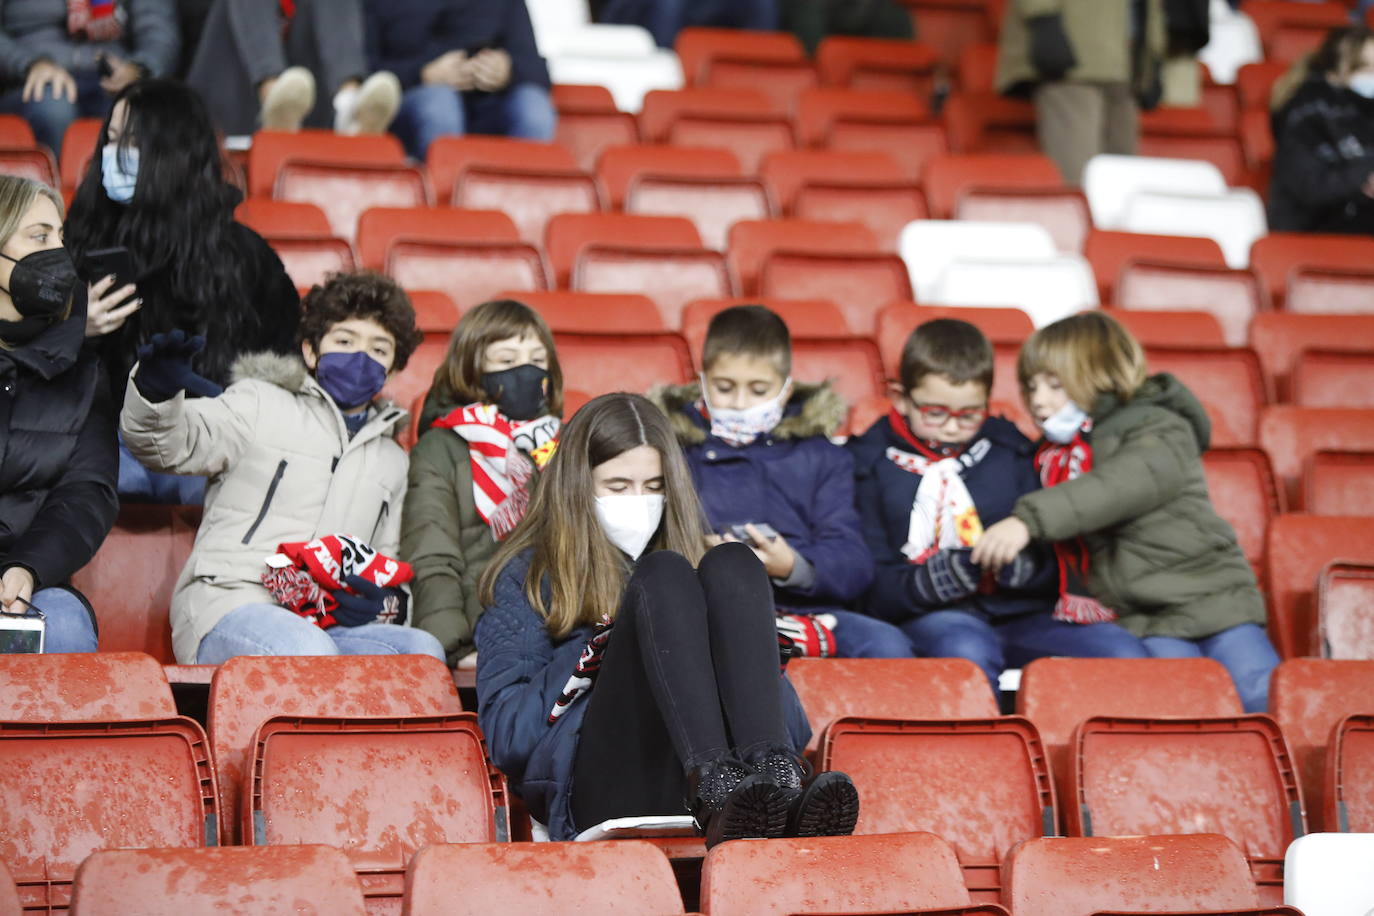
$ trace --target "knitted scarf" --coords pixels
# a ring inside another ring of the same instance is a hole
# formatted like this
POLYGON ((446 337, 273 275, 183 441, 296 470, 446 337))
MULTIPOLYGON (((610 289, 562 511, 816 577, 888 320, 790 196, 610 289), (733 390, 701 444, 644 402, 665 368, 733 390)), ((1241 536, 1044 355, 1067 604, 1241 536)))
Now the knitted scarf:
MULTIPOLYGON (((401 585, 413 579, 413 569, 409 564, 381 554, 360 539, 341 534, 320 537, 307 542, 279 543, 277 554, 267 558, 267 569, 261 577, 276 603, 325 629, 337 622, 331 614, 338 604, 331 592, 348 588, 343 581, 350 576, 358 576, 378 586, 385 587, 401 585)), ((380 623, 404 623, 400 606, 394 607, 389 604, 374 622, 380 623)))
POLYGON ((556 450, 560 421, 550 415, 527 421, 511 421, 503 415, 495 405, 475 403, 455 410, 433 424, 437 428, 451 429, 469 445, 475 506, 480 517, 490 528, 496 541, 504 539, 523 517, 529 502, 528 483, 537 467, 543 469, 556 450))
POLYGON ((121 22, 116 15, 116 0, 66 0, 68 33, 74 37, 84 36, 88 40, 94 42, 107 42, 119 39, 123 31, 121 22))
POLYGON ((894 407, 889 414, 890 426, 914 452, 889 446, 885 456, 901 469, 921 476, 910 514, 907 542, 900 549, 912 564, 922 563, 941 548, 973 546, 982 535, 983 526, 963 478, 965 471, 979 463, 990 452, 991 442, 980 438, 956 454, 945 457, 938 455, 911 433, 903 416, 894 407))
POLYGON ((613 621, 608 615, 595 625, 593 634, 588 640, 575 666, 574 671, 565 684, 547 717, 547 723, 551 725, 566 712, 577 699, 591 689, 599 672, 601 661, 612 633, 613 621))
MULTIPOLYGON (((1080 624, 1107 622, 1117 619, 1116 613, 1091 597, 1087 584, 1090 561, 1088 549, 1080 537, 1056 542, 1053 546, 1060 574, 1060 595, 1053 613, 1055 619, 1080 624)), ((1084 433, 1092 431, 1089 419, 1071 442, 1064 444, 1044 442, 1037 451, 1034 461, 1044 487, 1050 487, 1076 478, 1092 470, 1092 448, 1084 433)))

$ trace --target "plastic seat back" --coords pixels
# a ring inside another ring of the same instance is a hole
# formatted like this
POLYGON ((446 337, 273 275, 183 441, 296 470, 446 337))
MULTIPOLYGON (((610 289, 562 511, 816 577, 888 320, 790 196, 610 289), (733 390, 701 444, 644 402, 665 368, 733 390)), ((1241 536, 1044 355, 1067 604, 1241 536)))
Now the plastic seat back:
POLYGON ((25 908, 62 910, 67 903, 76 868, 95 849, 121 847, 195 847, 214 844, 218 813, 214 778, 203 731, 189 718, 165 718, 97 723, 0 723, 0 767, 7 776, 0 783, 0 859, 9 866, 25 908))
POLYGON ((1282 511, 1281 494, 1266 452, 1256 448, 1212 448, 1203 454, 1202 461, 1210 499, 1218 514, 1234 528, 1240 545, 1260 581, 1264 581, 1266 538, 1269 521, 1282 511))
POLYGON ((822 39, 816 49, 816 62, 822 81, 827 85, 846 86, 854 90, 904 92, 911 96, 928 97, 933 89, 934 71, 939 58, 935 49, 927 44, 910 40, 830 35, 822 39))
POLYGON ((578 164, 572 153, 562 145, 491 136, 446 136, 437 138, 429 147, 426 158, 427 169, 437 202, 446 202, 453 196, 457 181, 465 170, 475 167, 510 168, 528 172, 548 171, 558 173, 578 169, 578 164))
POLYGON ((1180 348, 1185 347, 1224 348, 1226 344, 1223 330, 1215 315, 1207 311, 1191 310, 1112 309, 1110 314, 1145 347, 1180 348))
POLYGON ((866 336, 874 333, 878 311, 890 303, 910 300, 912 296, 908 273, 902 260, 894 254, 826 254, 781 250, 766 256, 760 269, 758 293, 765 298, 790 299, 828 299, 839 305, 844 315, 847 333, 866 336))
POLYGON ((542 290, 551 288, 552 282, 545 260, 538 248, 520 241, 486 242, 397 241, 390 246, 386 261, 386 272, 405 288, 440 290, 449 295, 462 311, 495 297, 500 290, 542 290))
POLYGON ((329 236, 333 234, 332 227, 324 211, 313 202, 278 200, 270 198, 245 198, 235 209, 235 219, 263 236, 276 238, 329 236))
POLYGON ((882 152, 850 152, 807 149, 774 152, 764 157, 759 173, 775 199, 785 211, 790 211, 799 190, 809 182, 836 183, 862 186, 874 183, 889 184, 904 181, 903 171, 893 158, 882 152))
POLYGON ((1288 232, 1272 232, 1254 242, 1251 252, 1251 265, 1267 286, 1272 301, 1277 305, 1283 305, 1292 273, 1299 268, 1323 268, 1341 270, 1368 270, 1374 263, 1374 239, 1353 235, 1288 232))
POLYGON ((1256 192, 1248 188, 1232 188, 1218 193, 1193 193, 1173 191, 1138 191, 1127 200, 1118 228, 1136 232, 1195 235, 1215 239, 1222 249, 1229 267, 1247 268, 1250 249, 1255 241, 1267 233, 1267 220, 1263 202, 1256 192))
POLYGON ((688 345, 695 366, 701 367, 704 344, 710 322, 719 312, 734 306, 757 304, 772 310, 787 324, 792 338, 817 339, 833 339, 847 336, 845 320, 839 306, 831 300, 787 300, 751 297, 726 299, 722 298, 702 299, 689 303, 682 313, 682 334, 688 345))
POLYGON ((1262 413, 1259 430, 1260 445, 1268 453, 1276 475, 1285 489, 1286 505, 1291 512, 1303 509, 1301 486, 1304 471, 1312 455, 1320 451, 1374 451, 1374 410, 1338 408, 1307 408, 1284 405, 1267 407, 1262 413))
POLYGON ((1370 352, 1374 346, 1374 315, 1317 315, 1295 314, 1276 311, 1257 314, 1251 323, 1250 344, 1257 353, 1266 372, 1275 381, 1277 393, 1282 402, 1290 401, 1289 376, 1303 350, 1312 349, 1328 351, 1370 352))
POLYGON ((1374 660, 1374 564, 1347 563, 1337 560, 1329 563, 1322 570, 1317 586, 1318 623, 1323 658, 1374 660))
POLYGON ((607 149, 637 143, 639 136, 637 123, 633 114, 616 110, 595 111, 565 110, 559 109, 554 142, 571 151, 578 168, 588 171, 594 170, 598 161, 607 149))
POLYGON ((837 222, 860 222, 868 227, 884 251, 897 252, 901 233, 906 224, 915 220, 929 218, 924 195, 916 185, 908 183, 886 183, 858 186, 846 183, 808 183, 798 189, 792 200, 791 215, 797 219, 837 222))
POLYGON ((836 151, 867 151, 884 152, 898 164, 906 181, 918 182, 927 162, 932 158, 949 153, 949 143, 945 127, 939 123, 917 123, 842 117, 831 123, 824 147, 836 151))
POLYGON ((1215 166, 1229 185, 1243 184, 1246 176, 1245 157, 1241 144, 1232 130, 1211 135, 1196 135, 1156 132, 1146 129, 1141 135, 1138 142, 1138 151, 1140 155, 1149 157, 1204 161, 1215 166))
POLYGON ((1374 313, 1374 271, 1307 267, 1294 268, 1290 277, 1285 306, 1291 313, 1302 313, 1369 315, 1374 313))
MULTIPOLYGON (((882 123, 917 123, 930 119, 930 109, 919 97, 908 90, 855 89, 827 87, 804 91, 798 101, 796 122, 800 142, 806 146, 824 146, 837 119, 843 119, 882 123)), ((915 47, 911 42, 901 42, 908 47, 915 47)), ((825 65, 817 61, 824 75, 825 65)))
POLYGON ((390 247, 397 241, 480 242, 518 242, 519 234, 514 222, 502 212, 494 210, 465 210, 446 207, 373 207, 362 212, 358 219, 357 248, 363 266, 375 270, 385 270, 390 247))
POLYGON ((103 652, 60 654, 0 654, 0 721, 33 722, 84 722, 174 718, 177 714, 170 686, 161 664, 146 654, 135 652, 103 652))
MULTIPOLYGON (((1002 256, 1041 261, 1055 257, 1056 251, 1053 239, 1043 227, 1026 223, 989 223, 969 221, 921 220, 910 224, 903 229, 899 242, 901 256, 907 265, 916 299, 924 304, 932 304, 937 284, 952 262, 962 259, 984 257, 993 251, 1002 256)), ((982 306, 996 306, 1004 303, 982 302, 982 306)))
POLYGON ((279 169, 273 195, 278 199, 314 203, 324 211, 330 223, 333 235, 351 242, 356 238, 359 215, 371 207, 425 207, 433 202, 426 178, 418 168, 401 164, 367 166, 317 163, 287 162, 279 169))
POLYGON ((928 832, 891 835, 781 839, 754 843, 723 843, 708 851, 702 867, 701 907, 708 916, 780 916, 803 912, 909 912, 924 908, 965 906, 970 902, 954 852, 944 840, 928 832))
POLYGON ((949 96, 942 110, 951 152, 959 154, 1041 154, 1041 149, 1037 138, 1035 109, 1031 101, 1003 96, 994 92, 960 92, 949 96))
POLYGON ((755 90, 733 90, 699 86, 675 90, 654 89, 645 94, 638 121, 643 140, 648 143, 663 143, 667 141, 673 124, 681 117, 709 118, 715 116, 743 119, 760 117, 767 118, 781 113, 766 94, 755 90))
POLYGON ((583 249, 574 272, 571 284, 573 290, 595 293, 648 293, 652 296, 667 327, 678 327, 683 307, 695 299, 728 297, 737 292, 723 256, 719 252, 696 248, 649 248, 592 245, 583 249))
POLYGON ((907 339, 914 329, 927 321, 944 318, 965 321, 974 325, 995 345, 1009 345, 1017 348, 1033 333, 1034 327, 1028 315, 1020 309, 917 305, 913 303, 893 303, 880 310, 877 317, 876 332, 886 374, 890 378, 899 378, 901 353, 907 339))
POLYGON ((695 225, 705 246, 716 251, 726 251, 729 229, 736 222, 743 220, 766 220, 775 215, 775 209, 764 185, 756 178, 729 178, 662 177, 655 175, 644 175, 635 179, 627 192, 624 207, 626 213, 686 217, 695 225))
POLYGON ((1219 445, 1250 446, 1256 442, 1257 426, 1261 409, 1270 401, 1270 394, 1256 355, 1247 348, 1150 347, 1145 352, 1150 373, 1165 372, 1173 374, 1193 392, 1209 411, 1213 427, 1212 439, 1219 445))
POLYGON ((1098 306, 1097 286, 1087 261, 1079 255, 1057 255, 1037 262, 994 255, 974 258, 958 258, 947 265, 925 301, 938 305, 997 306, 1013 306, 1026 311, 1038 328, 1087 308, 1098 306))
POLYGON ((1124 232, 1097 228, 1090 231, 1085 241, 1083 253, 1089 260, 1097 277, 1103 302, 1116 304, 1116 283, 1123 267, 1132 260, 1147 260, 1151 262, 1190 265, 1219 268, 1225 268, 1225 258, 1219 245, 1209 238, 1124 232))
MULTIPOLYGON (((448 341, 435 334, 425 338, 411 355, 404 368, 389 379, 382 392, 382 396, 400 405, 412 405, 418 401, 422 402, 431 387, 435 372, 447 356, 448 341)), ((411 417, 413 423, 418 423, 418 413, 411 417)))
POLYGON ((551 216, 545 230, 544 247, 560 287, 566 288, 579 254, 587 245, 604 245, 622 248, 666 249, 670 248, 699 249, 702 241, 691 221, 683 217, 630 215, 615 213, 563 213, 551 216))
POLYGON ((1246 270, 1134 260, 1123 266, 1115 286, 1115 304, 1123 309, 1142 308, 1157 310, 1182 309, 1211 311, 1221 325, 1228 346, 1238 347, 1246 345, 1250 323, 1254 316, 1269 307, 1255 274, 1246 270))
POLYGON ((658 384, 684 384, 692 378, 691 363, 685 342, 675 334, 662 333, 650 334, 579 334, 555 333, 557 352, 567 385, 585 392, 593 397, 616 391, 644 393, 658 384))
POLYGON ((688 27, 680 30, 675 38, 673 47, 679 58, 684 76, 689 85, 705 84, 712 63, 722 57, 756 61, 794 62, 803 60, 806 54, 796 36, 789 32, 769 31, 740 31, 724 28, 688 27))
POLYGON ((703 84, 721 88, 755 89, 765 93, 779 110, 790 113, 795 111, 800 97, 805 91, 818 86, 818 78, 813 65, 808 61, 763 61, 731 56, 720 56, 711 61, 703 84))
MULTIPOLYGON (((74 191, 84 178, 90 161, 96 151, 97 144, 100 138, 103 125, 102 119, 93 117, 79 117, 69 123, 64 134, 60 163, 60 173, 64 192, 74 191)), ((270 191, 270 182, 264 191, 255 196, 266 196, 270 191)))
POLYGON ((579 908, 607 914, 682 914, 683 907, 673 870, 665 854, 648 841, 622 840, 616 842, 512 844, 494 843, 435 844, 416 853, 407 872, 404 916, 474 916, 495 912, 552 912, 575 900, 579 908))
POLYGON ((1374 340, 1370 340, 1368 351, 1357 353, 1322 350, 1306 350, 1299 356, 1291 377, 1292 402, 1301 407, 1317 407, 1374 408, 1374 340))
POLYGON ((0 862, 0 912, 9 916, 22 916, 22 904, 16 887, 8 869, 2 860, 0 862))
POLYGON ((1064 183, 1054 162, 1043 154, 988 154, 958 154, 934 157, 927 161, 922 179, 933 214, 940 219, 953 218, 961 195, 970 189, 982 186, 999 188, 1063 189, 1064 183))
POLYGON ((1338 2, 1296 2, 1292 0, 1253 0, 1247 7, 1246 13, 1254 22, 1264 44, 1265 58, 1290 64, 1316 50, 1331 29, 1349 25, 1349 13, 1345 4, 1338 2))
POLYGON ((602 209, 601 192, 596 182, 590 175, 577 171, 528 171, 490 166, 473 166, 460 173, 453 194, 453 205, 466 208, 503 210, 516 224, 522 240, 533 245, 542 245, 548 220, 558 213, 599 213, 602 209))
POLYGON ((1374 834, 1374 715, 1363 714, 1344 717, 1333 730, 1328 746, 1325 819, 1330 828, 1345 833, 1374 834))
POLYGON ((0 149, 0 174, 26 178, 39 182, 49 187, 56 187, 58 183, 58 168, 52 153, 45 148, 29 148, 27 149, 0 149))
POLYGON ((219 666, 210 685, 208 721, 223 814, 221 842, 234 843, 238 835, 240 783, 252 759, 253 734, 264 721, 276 715, 315 716, 363 716, 382 717, 456 715, 462 709, 454 682, 445 664, 427 656, 394 656, 270 657, 238 656, 219 666))
POLYGON ((914 32, 925 43, 936 49, 943 64, 952 69, 957 63, 961 52, 968 46, 993 41, 998 30, 994 7, 989 3, 960 0, 915 0, 905 6, 912 20, 914 32))
POLYGON ((1370 531, 1369 518, 1353 516, 1322 516, 1289 514, 1274 517, 1268 535, 1268 570, 1267 595, 1270 605, 1270 636, 1284 658, 1320 653, 1315 590, 1319 572, 1332 559, 1361 563, 1374 562, 1374 531, 1370 531))
POLYGON ((606 192, 609 205, 615 209, 622 209, 627 191, 640 175, 651 175, 659 177, 734 178, 742 175, 739 160, 728 150, 710 147, 702 148, 687 148, 653 145, 630 145, 608 148, 603 152, 596 165, 596 173, 606 192))
POLYGON ((1064 188, 1009 188, 979 184, 968 187, 959 194, 952 218, 997 222, 1031 222, 1043 226, 1050 234, 1061 253, 1080 254, 1092 225, 1086 199, 1080 190, 1064 188))
POLYGON ((879 249, 871 231, 860 223, 827 223, 798 220, 771 220, 767 221, 743 221, 735 223, 730 229, 728 260, 743 295, 756 294, 759 271, 765 258, 774 251, 812 251, 824 253, 877 253, 879 249))
MULTIPOLYGON (((763 160, 770 153, 794 149, 796 144, 792 122, 783 115, 719 115, 684 115, 674 120, 668 130, 666 142, 675 147, 715 147, 729 151, 735 155, 745 175, 757 175, 763 160)), ((780 107, 776 101, 770 100, 769 107, 775 109, 780 107)))
POLYGON ((1374 886, 1367 880, 1368 864, 1374 857, 1374 836, 1365 834, 1321 833, 1298 838, 1289 848, 1285 866, 1285 901, 1295 907, 1292 911, 1310 914, 1333 913, 1366 913, 1374 908, 1374 886))
POLYGON ((405 165, 405 154, 399 140, 391 134, 343 136, 331 130, 305 129, 294 132, 256 131, 248 155, 248 191, 250 197, 272 197, 280 169, 289 162, 348 165, 405 165))
POLYGON ((275 916, 298 912, 302 900, 308 900, 313 911, 348 916, 364 916, 363 893, 343 851, 315 844, 271 849, 233 847, 198 849, 112 849, 93 852, 77 871, 70 912, 75 916, 181 916, 193 912, 250 912, 275 916))
POLYGON ((1374 516, 1374 451, 1319 451, 1312 455, 1308 463, 1304 479, 1304 504, 1309 512, 1320 515, 1344 515, 1374 516))
POLYGON ((0 147, 8 149, 19 149, 35 147, 37 143, 34 133, 28 123, 22 116, 15 114, 2 114, 0 118, 0 147))
MULTIPOLYGON (((1224 177, 1214 165, 1206 161, 1111 155, 1093 156, 1085 168, 1083 185, 1093 216, 1094 225, 1099 229, 1144 232, 1153 231, 1125 225, 1127 205, 1131 198, 1138 193, 1156 191, 1201 194, 1225 194, 1227 185, 1224 177)), ((1162 234, 1176 234, 1165 229, 1162 234)), ((1197 235, 1202 233, 1177 233, 1197 235)))
POLYGON ((630 335, 664 334, 671 327, 655 302, 646 295, 623 293, 597 293, 561 290, 529 294, 522 297, 522 301, 541 314, 554 333, 587 334, 606 334, 614 332, 630 335))
POLYGON ((266 240, 281 260, 288 275, 298 289, 307 289, 317 284, 323 284, 330 274, 353 272, 357 263, 357 258, 352 246, 347 240, 330 236, 290 236, 286 237, 267 237, 266 240))
POLYGON ((1245 857, 1234 842, 1215 833, 1183 836, 1106 836, 1033 839, 1015 849, 1005 867, 1006 901, 1016 916, 1088 916, 1110 910, 1181 913, 1195 910, 1234 913, 1254 908, 1258 903, 1245 857))

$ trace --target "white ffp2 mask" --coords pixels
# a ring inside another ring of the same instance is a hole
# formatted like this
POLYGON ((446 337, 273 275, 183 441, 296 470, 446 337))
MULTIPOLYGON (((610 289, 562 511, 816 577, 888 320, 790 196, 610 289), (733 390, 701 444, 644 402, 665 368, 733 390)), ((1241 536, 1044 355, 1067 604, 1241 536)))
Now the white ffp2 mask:
POLYGON ((623 494, 596 497, 595 508, 598 519, 608 539, 619 549, 633 559, 638 559, 660 526, 664 509, 664 494, 623 494))
POLYGON ((1071 400, 1041 423, 1041 428, 1047 440, 1059 444, 1066 444, 1072 441, 1087 419, 1089 414, 1071 400))

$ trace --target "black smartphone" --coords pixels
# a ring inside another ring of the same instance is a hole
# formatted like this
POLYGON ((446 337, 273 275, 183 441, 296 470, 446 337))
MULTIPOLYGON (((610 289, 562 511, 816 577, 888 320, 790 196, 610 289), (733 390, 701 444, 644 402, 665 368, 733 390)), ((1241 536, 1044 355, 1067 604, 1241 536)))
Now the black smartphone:
POLYGON ((98 76, 102 79, 106 79, 113 75, 113 68, 107 55, 101 52, 98 57, 98 76))
MULTIPOLYGON (((760 544, 750 536, 745 524, 730 525, 731 532, 735 538, 747 544, 760 544)), ((777 538, 778 534, 768 523, 751 523, 765 541, 771 541, 777 538)))
POLYGON ((127 248, 121 246, 92 250, 86 253, 86 261, 90 276, 97 282, 107 276, 114 275, 116 279, 112 289, 117 289, 127 284, 134 283, 136 279, 130 254, 127 248))

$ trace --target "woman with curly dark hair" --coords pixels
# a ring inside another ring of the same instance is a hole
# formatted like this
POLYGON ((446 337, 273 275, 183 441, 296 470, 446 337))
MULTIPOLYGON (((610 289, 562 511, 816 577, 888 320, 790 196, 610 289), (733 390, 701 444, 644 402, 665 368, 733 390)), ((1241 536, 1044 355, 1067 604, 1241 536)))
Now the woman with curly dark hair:
MULTIPOLYGON (((230 366, 241 353, 267 350, 293 352, 300 309, 298 292, 278 257, 260 236, 234 220, 233 213, 243 194, 227 180, 220 149, 203 103, 192 90, 169 80, 144 80, 122 91, 102 129, 98 148, 75 195, 66 229, 66 244, 95 293, 87 319, 87 336, 100 338, 98 346, 116 392, 124 388, 138 347, 154 334, 178 329, 206 340, 194 363, 197 373, 215 384, 194 394, 211 394, 230 382, 230 366), (97 269, 91 252, 116 247, 127 248, 132 277, 115 277, 97 269), (136 285, 137 298, 112 309, 95 300, 122 282, 136 285)), ((121 450, 120 494, 128 499, 198 503, 203 481, 170 481, 149 476, 121 450)))

